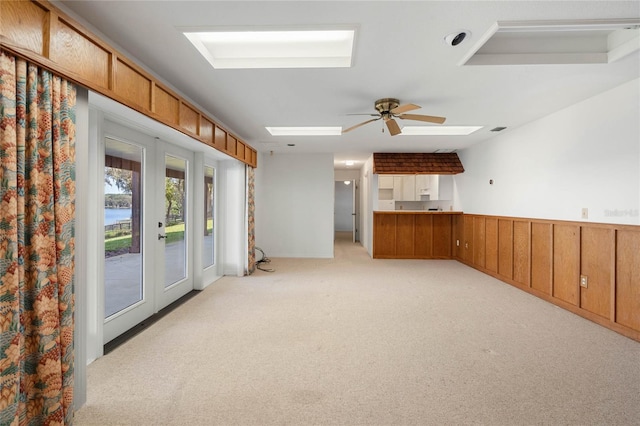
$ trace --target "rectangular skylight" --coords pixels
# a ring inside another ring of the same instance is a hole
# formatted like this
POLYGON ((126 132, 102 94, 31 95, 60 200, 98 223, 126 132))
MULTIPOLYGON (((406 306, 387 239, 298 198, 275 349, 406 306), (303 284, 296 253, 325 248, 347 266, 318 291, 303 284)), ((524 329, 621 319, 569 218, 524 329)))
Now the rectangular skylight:
POLYGON ((342 127, 265 127, 271 135, 276 136, 333 136, 342 134, 342 127))
POLYGON ((262 30, 253 28, 246 30, 219 29, 209 30, 182 29, 184 34, 215 69, 278 68, 338 68, 351 66, 355 35, 355 29, 297 30, 278 30, 268 29, 262 30))
POLYGON ((427 135, 425 136, 463 136, 468 135, 482 128, 484 126, 406 126, 402 128, 401 135, 406 136, 427 135))

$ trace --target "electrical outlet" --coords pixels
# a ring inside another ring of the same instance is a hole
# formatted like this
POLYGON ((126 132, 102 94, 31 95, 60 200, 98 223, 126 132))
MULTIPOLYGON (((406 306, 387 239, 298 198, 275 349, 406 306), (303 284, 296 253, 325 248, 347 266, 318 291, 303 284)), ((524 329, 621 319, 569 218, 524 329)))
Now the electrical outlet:
POLYGON ((456 246, 459 247, 460 245, 460 241, 458 238, 456 241, 456 246))
POLYGON ((581 214, 581 218, 584 219, 588 219, 588 208, 582 208, 581 214))
POLYGON ((465 249, 468 249, 469 247, 468 243, 465 243, 465 249))
POLYGON ((580 286, 584 288, 587 288, 588 286, 588 277, 585 275, 580 275, 580 286))

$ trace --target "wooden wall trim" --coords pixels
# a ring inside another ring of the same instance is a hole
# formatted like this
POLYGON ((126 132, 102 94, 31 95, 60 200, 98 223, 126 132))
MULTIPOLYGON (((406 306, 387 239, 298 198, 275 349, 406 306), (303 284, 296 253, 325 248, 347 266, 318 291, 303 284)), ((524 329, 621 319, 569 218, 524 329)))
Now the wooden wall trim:
POLYGON ((495 245, 495 241, 488 239, 485 232, 487 221, 498 219, 498 258, 500 262, 497 273, 494 266, 487 266, 484 256, 472 256, 460 250, 454 252, 453 258, 469 266, 632 339, 640 342, 640 226, 482 215, 464 214, 463 219, 455 222, 454 247, 460 240, 460 246, 472 242, 471 253, 486 253, 487 247, 495 245), (587 275, 587 288, 580 286, 580 275, 587 275), (500 267, 500 265, 513 265, 513 275, 510 266, 500 267), (483 229, 476 230, 477 225, 483 229), (517 225, 519 234, 515 231, 517 225))
MULTIPOLYGON (((253 167, 257 167, 257 151, 237 136, 231 136, 244 147, 241 155, 214 144, 207 127, 203 129, 201 123, 209 122, 222 129, 223 128, 203 112, 142 68, 46 0, 2 0, 0 4, 0 48, 40 66, 77 84, 104 95, 234 158, 253 167)), ((228 136, 233 134, 227 130, 223 129, 228 136)))

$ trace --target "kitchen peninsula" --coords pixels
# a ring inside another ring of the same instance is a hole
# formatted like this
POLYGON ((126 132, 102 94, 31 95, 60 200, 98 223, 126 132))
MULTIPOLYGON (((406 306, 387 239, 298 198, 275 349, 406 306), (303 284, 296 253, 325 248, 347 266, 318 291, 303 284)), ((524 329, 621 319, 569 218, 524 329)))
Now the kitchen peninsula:
POLYGON ((373 211, 373 257, 389 259, 450 259, 453 255, 453 226, 455 217, 463 212, 455 211, 393 210, 395 211, 373 211))

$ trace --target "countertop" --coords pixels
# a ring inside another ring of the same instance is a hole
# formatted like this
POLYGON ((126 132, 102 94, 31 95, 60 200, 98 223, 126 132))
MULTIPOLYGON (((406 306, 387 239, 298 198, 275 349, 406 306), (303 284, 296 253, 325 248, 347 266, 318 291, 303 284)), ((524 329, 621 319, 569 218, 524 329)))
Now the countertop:
POLYGON ((374 213, 377 214, 452 214, 457 215, 464 213, 461 211, 440 211, 418 210, 375 210, 374 213))

